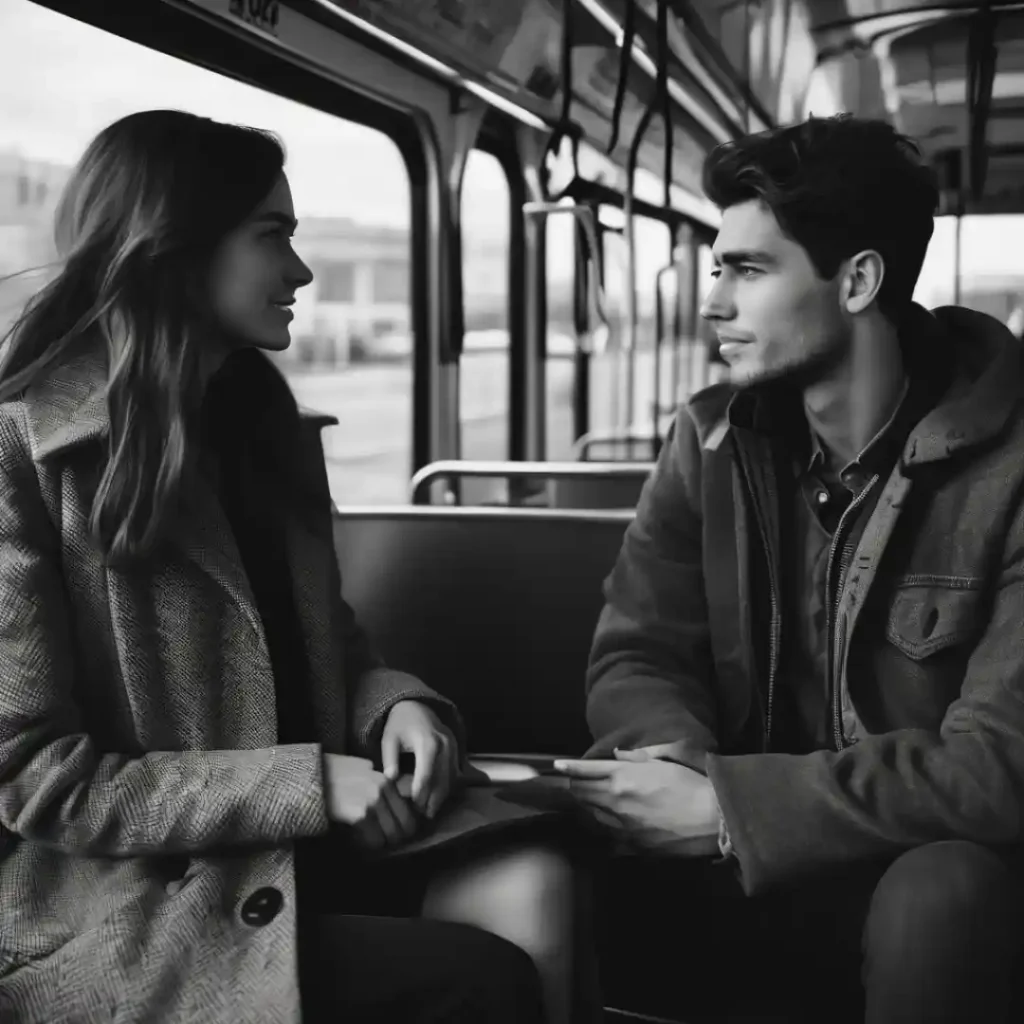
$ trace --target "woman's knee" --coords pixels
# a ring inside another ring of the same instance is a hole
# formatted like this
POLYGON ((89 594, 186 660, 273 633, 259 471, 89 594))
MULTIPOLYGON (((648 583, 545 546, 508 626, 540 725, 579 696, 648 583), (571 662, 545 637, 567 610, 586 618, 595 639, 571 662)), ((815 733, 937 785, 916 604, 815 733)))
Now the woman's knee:
POLYGON ((433 880, 423 907, 424 916, 437 920, 456 921, 482 928, 512 943, 528 954, 540 975, 549 1016, 552 1021, 567 1021, 576 969, 580 966, 578 938, 580 934, 578 916, 579 903, 575 890, 576 877, 572 864, 559 850, 546 846, 532 845, 506 849, 465 865, 433 880))
POLYGON ((473 867, 484 876, 490 875, 499 876, 503 882, 510 882, 526 893, 544 893, 563 889, 572 885, 575 874, 575 870, 568 856, 553 845, 539 844, 530 844, 503 849, 481 858, 473 867))
POLYGON ((576 899, 577 877, 570 859, 555 848, 541 845, 529 845, 498 851, 450 870, 433 879, 429 888, 424 908, 425 915, 438 919, 475 921, 482 915, 491 921, 503 920, 510 931, 517 931, 516 922, 532 933, 540 917, 546 924, 571 920, 576 899))

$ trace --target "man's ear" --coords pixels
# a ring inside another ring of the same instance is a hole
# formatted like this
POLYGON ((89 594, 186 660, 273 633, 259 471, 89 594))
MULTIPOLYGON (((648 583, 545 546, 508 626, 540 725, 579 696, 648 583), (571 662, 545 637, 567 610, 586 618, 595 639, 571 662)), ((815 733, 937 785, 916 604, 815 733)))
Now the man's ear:
POLYGON ((876 250, 865 250, 855 255, 848 260, 843 280, 841 294, 842 305, 847 312, 853 314, 863 312, 876 300, 884 279, 885 267, 883 257, 876 250))

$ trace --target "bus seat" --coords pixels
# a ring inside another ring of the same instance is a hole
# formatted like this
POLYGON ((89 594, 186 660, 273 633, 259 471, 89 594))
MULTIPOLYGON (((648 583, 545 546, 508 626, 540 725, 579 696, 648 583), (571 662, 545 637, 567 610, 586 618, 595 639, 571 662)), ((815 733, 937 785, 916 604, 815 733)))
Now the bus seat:
POLYGON ((410 671, 456 702, 464 716, 472 751, 499 753, 579 754, 591 744, 584 716, 584 676, 593 632, 603 603, 602 582, 613 567, 631 513, 418 506, 368 509, 344 508, 335 515, 335 541, 345 597, 389 666, 410 671))
POLYGON ((646 478, 636 477, 603 478, 596 475, 592 477, 553 479, 548 484, 551 508, 562 509, 635 509, 646 478))

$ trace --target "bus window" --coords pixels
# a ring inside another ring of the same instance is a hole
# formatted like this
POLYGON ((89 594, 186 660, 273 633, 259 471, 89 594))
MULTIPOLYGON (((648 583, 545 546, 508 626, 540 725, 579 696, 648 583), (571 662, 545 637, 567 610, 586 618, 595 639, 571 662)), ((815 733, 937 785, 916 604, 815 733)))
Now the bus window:
MULTIPOLYGON (((621 233, 625 223, 622 211, 611 207, 601 207, 598 218, 605 229, 602 233, 602 254, 606 310, 609 320, 609 340, 604 352, 595 354, 591 360, 591 395, 589 432, 604 435, 624 429, 624 355, 622 349, 626 311, 626 261, 624 237, 621 233)), ((602 445, 601 458, 614 453, 610 447, 602 445)))
MULTIPOLYGON (((459 373, 459 419, 461 435, 461 458, 471 460, 502 460, 510 458, 509 431, 510 352, 508 322, 508 297, 510 226, 510 192, 506 174, 495 156, 475 149, 469 154, 462 184, 461 205, 463 297, 465 334, 459 373)), ((462 503, 475 505, 485 501, 507 502, 505 481, 468 479, 463 482, 462 503)))
POLYGON ((670 262, 670 229, 663 222, 640 216, 634 218, 634 229, 636 264, 637 306, 636 348, 633 385, 633 424, 639 433, 648 433, 652 428, 655 402, 654 385, 654 363, 656 323, 656 284, 658 272, 670 262))
POLYGON ((914 300, 929 308, 957 303, 991 315, 1010 326, 1020 338, 1024 332, 1024 273, 1021 269, 1020 249, 1024 243, 1024 216, 993 214, 963 216, 960 227, 959 292, 956 280, 956 218, 949 216, 936 217, 935 229, 915 292, 914 300))
MULTIPOLYGON (((649 434, 653 420, 654 384, 654 344, 656 320, 656 279, 658 271, 670 261, 669 228, 661 222, 642 216, 634 216, 637 303, 632 402, 627 402, 627 355, 623 348, 627 335, 628 248, 623 229, 625 221, 622 211, 612 208, 601 208, 601 222, 613 229, 604 233, 605 290, 611 327, 610 345, 606 351, 591 361, 591 431, 598 433, 635 431, 649 434), (632 409, 631 422, 626 423, 630 404, 632 409)), ((649 458, 650 447, 627 447, 618 452, 618 457, 649 458)), ((662 356, 663 371, 670 364, 664 352, 662 356)))
POLYGON ((0 4, 0 93, 6 97, 0 112, 0 330, 9 324, 46 271, 3 280, 8 275, 50 262, 53 208, 71 167, 94 135, 107 124, 137 110, 168 107, 275 131, 287 147, 287 167, 299 223, 294 246, 316 275, 315 282, 298 293, 290 349, 276 358, 302 407, 336 417, 341 425, 322 431, 332 494, 338 505, 406 501, 412 462, 412 379, 410 295, 410 190, 406 168, 396 145, 382 133, 303 106, 96 29, 23 0, 0 4))

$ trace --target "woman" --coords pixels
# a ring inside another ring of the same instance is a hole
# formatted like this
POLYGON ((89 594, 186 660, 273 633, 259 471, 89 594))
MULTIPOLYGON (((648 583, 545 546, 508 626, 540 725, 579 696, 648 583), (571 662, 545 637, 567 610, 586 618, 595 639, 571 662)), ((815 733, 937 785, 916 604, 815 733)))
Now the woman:
POLYGON ((271 135, 170 111, 150 111, 120 119, 95 138, 72 176, 56 214, 61 271, 31 303, 6 342, 0 369, 0 1022, 298 1021, 306 1021, 353 1019, 521 1021, 568 1019, 572 875, 565 859, 546 846, 499 850, 421 883, 383 872, 357 854, 405 842, 445 803, 464 755, 457 711, 420 681, 382 666, 340 596, 323 454, 306 442, 292 393, 262 352, 287 348, 293 296, 312 276, 290 245, 295 223, 281 146, 271 135), (329 914, 371 884, 360 871, 409 890, 434 921, 329 914), (403 752, 415 757, 415 777, 399 781, 397 762, 403 752))

